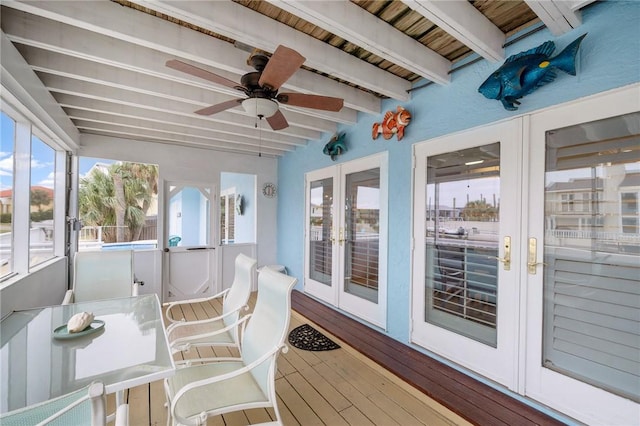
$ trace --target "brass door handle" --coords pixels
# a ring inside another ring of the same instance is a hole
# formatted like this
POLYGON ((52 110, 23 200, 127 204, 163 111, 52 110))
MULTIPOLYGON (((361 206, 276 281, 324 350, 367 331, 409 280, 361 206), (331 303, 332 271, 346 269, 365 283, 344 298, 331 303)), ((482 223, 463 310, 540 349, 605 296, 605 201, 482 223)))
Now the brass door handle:
POLYGON ((528 251, 528 260, 527 264, 528 268, 528 273, 534 275, 537 273, 537 266, 540 265, 546 266, 546 263, 537 261, 537 238, 529 238, 528 251))
POLYGON ((344 235, 344 229, 342 228, 340 228, 339 233, 339 240, 338 240, 341 246, 346 241, 344 235))
POLYGON ((498 260, 499 262, 503 263, 503 267, 505 271, 510 271, 511 255, 511 236, 505 236, 503 241, 504 257, 491 256, 491 258, 498 260))

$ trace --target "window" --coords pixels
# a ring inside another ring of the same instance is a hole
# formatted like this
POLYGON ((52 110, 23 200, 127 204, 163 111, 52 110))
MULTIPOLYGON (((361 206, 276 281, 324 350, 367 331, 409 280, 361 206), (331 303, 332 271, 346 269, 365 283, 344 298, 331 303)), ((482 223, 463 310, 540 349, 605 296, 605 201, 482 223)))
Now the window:
POLYGON ((640 234, 640 212, 638 200, 639 192, 626 192, 621 194, 621 211, 622 233, 627 234, 640 234))
POLYGON ((256 203, 256 175, 239 173, 223 172, 220 178, 219 221, 220 229, 220 244, 231 244, 256 243, 256 203))
POLYGON ((234 242, 235 236, 235 200, 236 196, 235 187, 220 194, 220 228, 221 244, 229 244, 234 242))
POLYGON ((158 190, 158 165, 80 157, 79 162, 79 171, 80 175, 78 197, 79 218, 83 225, 79 235, 78 250, 100 249, 105 250, 130 249, 136 250, 157 248, 157 236, 158 190))
POLYGON ((15 130, 15 121, 3 112, 1 113, 0 153, 0 277, 7 276, 13 272, 13 218, 14 152, 15 130))
POLYGON ((29 266, 33 266, 54 257, 54 198, 55 154, 55 150, 46 144, 36 136, 31 137, 31 165, 30 170, 31 182, 29 194, 30 214, 29 249, 29 266))
POLYGON ((15 275, 24 275, 29 273, 32 268, 58 256, 64 255, 63 232, 65 221, 64 203, 55 206, 56 192, 63 192, 66 182, 66 153, 52 136, 53 134, 35 126, 20 113, 22 106, 15 110, 10 102, 3 102, 1 116, 0 183, 0 279, 5 280, 15 275))

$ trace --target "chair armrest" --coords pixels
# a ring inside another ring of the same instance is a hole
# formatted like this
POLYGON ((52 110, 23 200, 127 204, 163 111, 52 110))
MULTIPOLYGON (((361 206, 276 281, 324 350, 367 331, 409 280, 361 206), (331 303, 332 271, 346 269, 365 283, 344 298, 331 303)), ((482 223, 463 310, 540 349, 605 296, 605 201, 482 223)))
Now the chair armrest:
POLYGON ((61 304, 63 305, 67 305, 74 302, 74 294, 73 290, 67 290, 67 291, 61 304))
POLYGON ((240 318, 235 322, 223 328, 210 332, 198 334, 193 334, 188 336, 176 338, 175 340, 171 340, 171 332, 182 325, 192 325, 193 323, 189 322, 170 324, 176 326, 171 329, 171 325, 167 330, 167 334, 172 349, 179 350, 186 350, 179 348, 189 343, 190 340, 212 337, 230 330, 234 328, 242 326, 241 330, 243 332, 246 321, 251 317, 251 313, 240 318))
POLYGON ((177 319, 173 317, 170 313, 171 309, 176 306, 188 304, 205 302, 217 299, 221 297, 225 297, 229 290, 230 289, 226 289, 221 292, 215 295, 203 298, 199 298, 184 300, 173 302, 167 304, 163 304, 166 308, 165 316, 168 321, 172 323, 183 321, 185 319, 177 319))
POLYGON ((129 424, 129 405, 127 404, 120 404, 117 408, 115 419, 115 425, 113 426, 128 426, 129 424))

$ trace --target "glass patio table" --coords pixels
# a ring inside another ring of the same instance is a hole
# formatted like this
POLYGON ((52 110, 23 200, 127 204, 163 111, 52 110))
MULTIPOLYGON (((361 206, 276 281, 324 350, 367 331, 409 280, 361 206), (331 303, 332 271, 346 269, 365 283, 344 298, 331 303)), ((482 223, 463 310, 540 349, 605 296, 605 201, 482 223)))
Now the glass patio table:
POLYGON ((157 294, 61 305, 13 312, 0 321, 0 413, 10 411, 54 398, 81 388, 94 381, 104 382, 106 393, 116 393, 120 400, 123 390, 168 377, 175 372, 175 365, 170 351, 157 294), (54 338, 54 330, 63 325, 75 314, 84 311, 93 312, 96 320, 104 321, 104 327, 94 332, 71 338, 58 334, 54 338))

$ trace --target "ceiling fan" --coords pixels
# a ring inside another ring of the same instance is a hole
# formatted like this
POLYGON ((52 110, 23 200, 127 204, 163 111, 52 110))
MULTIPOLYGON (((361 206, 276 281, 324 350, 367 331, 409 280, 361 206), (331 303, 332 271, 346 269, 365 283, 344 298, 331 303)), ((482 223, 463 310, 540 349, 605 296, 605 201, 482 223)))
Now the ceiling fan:
POLYGON ((343 99, 333 97, 296 93, 277 93, 281 86, 289 79, 304 62, 305 58, 293 49, 280 45, 270 57, 259 51, 252 54, 246 62, 257 71, 250 72, 242 76, 240 84, 211 72, 178 60, 170 60, 165 63, 167 67, 225 86, 244 92, 247 97, 234 99, 204 108, 194 112, 201 115, 211 115, 241 105, 249 114, 260 119, 265 118, 273 130, 280 130, 289 126, 285 117, 279 109, 279 104, 295 106, 337 112, 343 107, 343 99))

